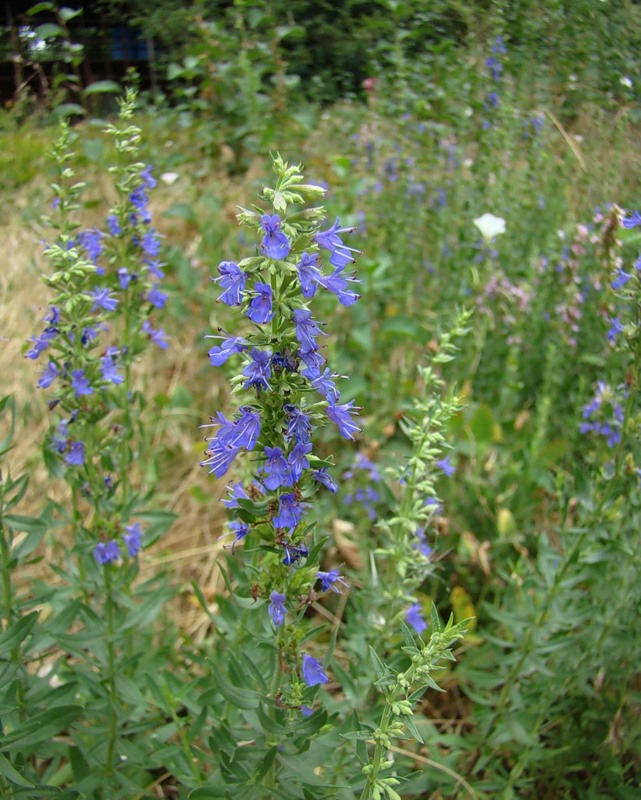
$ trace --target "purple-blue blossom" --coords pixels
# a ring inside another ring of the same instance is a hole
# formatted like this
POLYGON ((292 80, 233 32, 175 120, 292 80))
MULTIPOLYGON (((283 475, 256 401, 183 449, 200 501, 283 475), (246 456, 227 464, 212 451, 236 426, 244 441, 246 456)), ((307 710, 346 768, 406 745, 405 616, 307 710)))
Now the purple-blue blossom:
POLYGON ((235 552, 235 548, 238 543, 244 540, 246 536, 250 533, 250 528, 247 523, 235 520, 229 522, 229 527, 234 536, 231 546, 232 555, 235 552))
POLYGON ((361 430, 351 418, 351 414, 357 414, 359 408, 354 406, 354 401, 350 401, 345 404, 329 405, 326 410, 327 416, 337 425, 342 436, 349 439, 354 439, 354 434, 361 431, 361 430))
POLYGON ((220 277, 215 279, 214 282, 219 283, 224 290, 218 300, 229 306, 236 306, 241 304, 247 276, 235 262, 227 261, 222 261, 219 266, 220 277))
POLYGON ((621 288, 632 278, 632 274, 626 272, 620 267, 615 274, 614 280, 612 281, 611 285, 614 290, 621 288))
POLYGON ((105 234, 96 228, 85 231, 82 231, 77 234, 78 241, 87 254, 90 260, 95 263, 102 253, 103 251, 102 240, 105 234))
POLYGON ((298 441, 308 441, 311 430, 311 421, 309 415, 297 407, 292 404, 285 404, 284 409, 288 416, 288 425, 286 435, 288 439, 293 438, 298 441))
POLYGON ((112 540, 106 542, 101 542, 94 548, 94 556, 100 565, 105 565, 117 561, 121 557, 119 545, 116 541, 112 540))
POLYGON ((123 536, 129 556, 134 558, 142 548, 142 537, 143 533, 140 527, 140 523, 137 522, 124 528, 126 532, 123 536))
POLYGON ((214 366, 222 366, 232 355, 243 352, 247 346, 247 341, 242 337, 227 336, 223 337, 208 336, 207 338, 222 338, 221 344, 213 347, 207 352, 210 359, 210 363, 214 366))
POLYGON ((288 459, 288 463, 291 476, 294 483, 297 483, 300 479, 304 470, 309 468, 310 465, 307 456, 312 450, 312 443, 299 441, 294 447, 290 453, 288 459))
POLYGON ((253 348, 250 354, 251 360, 244 368, 242 373, 247 379, 244 385, 245 390, 254 386, 259 394, 262 389, 269 390, 269 379, 271 375, 271 364, 270 366, 271 354, 268 352, 257 348, 253 348))
POLYGON ((428 626, 422 615, 422 609, 420 603, 411 604, 406 611, 405 616, 408 623, 420 634, 427 629, 428 626))
POLYGON ((287 236, 280 230, 281 226, 281 222, 280 217, 276 214, 273 215, 265 214, 261 217, 261 226, 265 234, 262 243, 262 247, 266 255, 270 258, 277 260, 285 258, 290 253, 290 245, 287 236))
POLYGON ((624 228, 629 229, 637 227, 641 225, 641 212, 634 210, 636 211, 631 212, 630 216, 623 218, 621 223, 624 228))
POLYGON ((231 482, 228 486, 228 498, 222 501, 226 508, 230 509, 239 508, 238 499, 249 499, 247 493, 239 480, 238 482, 231 482))
POLYGON ((297 267, 301 289, 303 296, 308 299, 312 298, 316 293, 318 281, 322 274, 318 264, 319 257, 317 253, 311 253, 303 252, 297 267))
POLYGON ((42 373, 37 384, 39 388, 49 388, 58 375, 58 369, 56 365, 53 361, 49 361, 42 373))
POLYGON ((264 452, 267 460, 263 466, 261 472, 263 476, 263 482, 266 488, 272 491, 282 486, 292 486, 292 477, 290 469, 281 447, 272 447, 266 446, 264 452))
POLYGON ((280 495, 279 500, 279 509, 278 514, 274 517, 273 522, 275 528, 294 529, 303 517, 304 513, 303 504, 297 501, 295 493, 285 493, 280 495))
POLYGON ((118 298, 111 296, 111 289, 96 287, 90 295, 94 302, 91 311, 96 311, 99 307, 106 311, 114 311, 118 305, 118 298))
POLYGON ((316 321, 312 319, 311 311, 302 308, 298 308, 293 310, 293 318, 295 326, 296 337, 300 343, 302 352, 307 352, 317 350, 318 346, 315 337, 320 335, 324 335, 316 321))
POLYGON ((270 604, 268 608, 269 613, 275 626, 283 625, 285 619, 286 611, 285 605, 286 595, 273 590, 270 595, 270 604))
POLYGON ((147 301, 157 308, 161 309, 165 306, 167 299, 168 295, 160 290, 158 284, 154 284, 151 289, 148 293, 146 299, 147 301))
POLYGON ((450 463, 449 456, 447 456, 442 459, 435 461, 435 464, 447 477, 451 477, 456 471, 456 467, 450 463))
POLYGON ((71 386, 77 398, 84 395, 89 395, 93 394, 93 389, 84 373, 84 369, 78 369, 71 372, 72 379, 71 386))
POLYGON ((325 672, 321 663, 316 659, 308 654, 304 653, 302 659, 302 670, 303 678, 309 687, 327 683, 329 679, 325 672))
POLYGON ((254 286, 254 290, 257 294, 251 301, 246 315, 254 322, 258 324, 263 324, 271 320, 273 316, 272 296, 272 289, 268 284, 261 282, 256 282, 254 286))
POLYGON ((123 291, 127 289, 134 277, 131 275, 126 267, 123 267, 118 270, 118 275, 119 283, 120 287, 123 291))
MULTIPOLYGON (((79 466, 84 465, 85 457, 85 445, 81 442, 71 442, 69 446, 69 451, 65 457, 65 461, 68 465, 79 466)), ((63 446, 67 446, 65 442, 63 446)))
POLYGON ((318 571, 316 574, 316 578, 321 581, 321 587, 322 591, 326 591, 330 590, 335 593, 342 594, 341 587, 350 588, 345 579, 345 578, 341 576, 339 570, 335 569, 328 571, 318 571))
POLYGON ((317 470, 312 470, 312 476, 316 481, 324 486, 331 492, 335 494, 338 492, 338 486, 328 473, 328 468, 322 468, 317 470))
POLYGON ((162 349, 167 349, 168 347, 167 335, 163 329, 154 329, 149 321, 145 320, 142 326, 142 331, 147 334, 152 342, 162 349))

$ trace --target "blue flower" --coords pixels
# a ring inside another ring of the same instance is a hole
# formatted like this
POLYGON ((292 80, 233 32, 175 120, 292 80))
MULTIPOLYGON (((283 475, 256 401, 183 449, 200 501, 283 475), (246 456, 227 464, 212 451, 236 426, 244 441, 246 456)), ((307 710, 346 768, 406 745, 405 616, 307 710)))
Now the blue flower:
POLYGON ((297 267, 302 293, 305 298, 311 298, 316 294, 318 280, 321 276, 321 272, 318 266, 318 254, 303 252, 297 267))
POLYGON ((610 343, 615 343, 617 338, 619 334, 623 333, 625 329, 621 323, 618 316, 610 319, 611 326, 607 332, 607 338, 610 343))
POLYGON ((71 385, 77 398, 83 395, 89 395, 93 394, 93 389, 91 386, 82 369, 80 369, 71 371, 72 378, 71 385))
POLYGON ((114 236, 119 236, 122 232, 122 228, 117 218, 114 214, 110 214, 107 218, 107 224, 110 235, 114 236))
POLYGON ((216 478, 221 478, 228 470, 241 448, 233 445, 230 441, 226 441, 219 436, 213 439, 206 450, 210 457, 199 463, 201 467, 205 466, 210 467, 209 474, 214 474, 216 478))
POLYGON ((298 354, 303 363, 311 370, 318 372, 325 362, 325 360, 316 349, 309 350, 301 349, 298 354))
POLYGON ((118 270, 118 276, 120 288, 123 290, 126 290, 134 278, 135 277, 131 275, 126 267, 123 267, 118 270))
POLYGON ((622 287, 632 278, 632 274, 626 272, 621 268, 615 273, 615 278, 612 282, 611 287, 616 290, 622 287))
POLYGON ((247 341, 242 337, 233 337, 229 336, 223 337, 217 337, 209 336, 206 338, 223 338, 221 345, 215 346, 208 351, 210 362, 213 366, 221 366, 234 354, 242 352, 246 349, 247 341))
POLYGON ((282 486, 292 486, 292 477, 287 460, 285 458, 281 447, 271 447, 267 446, 264 450, 267 461, 263 466, 261 472, 265 477, 263 481, 264 485, 270 490, 274 490, 282 486))
POLYGON ((309 369, 303 370, 303 374, 310 379, 312 385, 332 406, 340 401, 340 393, 332 379, 339 376, 335 373, 331 373, 330 368, 325 368, 323 373, 313 371, 309 369))
POLYGON ((105 565, 116 561, 121 558, 120 549, 117 542, 113 540, 106 542, 100 542, 94 550, 94 556, 100 565, 105 565))
POLYGON ((353 434, 362 430, 353 421, 350 414, 355 413, 360 409, 354 406, 354 401, 348 401, 350 403, 333 405, 328 406, 326 411, 329 418, 338 426, 340 434, 345 438, 354 439, 353 434))
POLYGON ((286 611, 284 603, 286 599, 286 595, 273 590, 270 595, 270 604, 268 610, 274 624, 276 626, 282 625, 284 622, 286 611))
POLYGON ((264 214, 261 219, 261 226, 266 233, 262 241, 262 247, 268 257, 276 260, 285 258, 290 251, 290 246, 289 241, 286 235, 280 231, 281 223, 280 217, 276 214, 272 215, 264 214))
MULTIPOLYGON (((69 465, 80 466, 84 465, 85 455, 85 445, 81 442, 71 442, 70 445, 69 451, 65 458, 65 462, 69 465)), ((66 448, 66 443, 63 444, 66 448)))
POLYGON ((167 294, 159 290, 158 284, 154 284, 152 288, 147 295, 146 300, 153 305, 158 308, 162 308, 165 306, 167 299, 167 294))
POLYGON ((638 211, 633 211, 629 217, 623 218, 621 223, 624 228, 629 229, 637 227, 641 225, 641 213, 638 211))
POLYGON ((153 177, 151 173, 152 167, 151 165, 146 165, 140 173, 140 177, 143 183, 144 187, 148 189, 154 189, 157 185, 157 181, 153 177))
POLYGON ((321 581, 321 587, 322 591, 326 591, 330 590, 338 594, 342 594, 340 587, 349 588, 345 578, 341 576, 339 570, 335 569, 328 571, 318 571, 316 574, 316 578, 321 581))
POLYGON ((303 677, 308 686, 313 686, 327 683, 329 679, 323 669, 323 667, 320 662, 313 657, 305 653, 303 654, 302 671, 303 677))
POLYGON ((282 560, 282 563, 287 566, 291 566, 303 558, 305 558, 309 555, 309 551, 307 547, 303 545, 296 546, 288 544, 283 544, 283 547, 285 554, 282 560))
POLYGON ((246 537, 250 532, 250 528, 248 524, 240 521, 229 521, 229 527, 234 534, 234 538, 231 547, 232 554, 234 553, 236 545, 246 537))
POLYGON ((38 388, 49 388, 58 375, 58 369, 56 365, 53 361, 49 361, 38 381, 38 388))
POLYGON ((291 477, 294 483, 298 482, 302 476, 303 470, 308 469, 310 465, 307 456, 312 450, 311 443, 299 441, 295 446, 289 455, 288 461, 291 477))
POLYGON ((328 472, 328 468, 323 468, 312 471, 312 477, 318 482, 325 486, 331 493, 338 493, 338 486, 331 477, 328 472))
POLYGON ((440 468, 447 477, 451 477, 456 471, 456 467, 450 463, 449 456, 447 456, 442 459, 435 461, 436 466, 440 468))
POLYGON ((245 390, 255 386, 259 394, 262 389, 269 389, 269 379, 271 374, 270 357, 270 353, 253 348, 251 354, 252 361, 244 367, 242 374, 248 378, 244 385, 245 390))
POLYGON ((106 311, 114 311, 118 305, 118 299, 111 296, 111 290, 107 288, 102 288, 96 287, 90 295, 94 302, 91 310, 92 312, 100 308, 106 311))
POLYGON ((261 282, 256 282, 254 286, 254 290, 258 295, 252 299, 250 303, 247 315, 252 321, 258 324, 263 324, 271 320, 273 316, 272 299, 272 290, 269 285, 261 282))
POLYGON ((140 523, 137 522, 124 528, 126 532, 123 536, 129 556, 134 558, 142 548, 142 537, 143 533, 140 527, 140 523))
POLYGON ((352 276, 346 279, 342 275, 343 267, 339 267, 329 276, 323 276, 318 279, 318 283, 337 296, 340 303, 346 307, 353 305, 358 300, 360 296, 354 292, 349 288, 349 283, 360 283, 357 279, 352 276))
POLYGON ((317 232, 314 237, 315 242, 331 253, 330 262, 333 266, 341 268, 355 260, 351 253, 360 254, 359 250, 345 246, 341 238, 341 234, 347 233, 351 233, 355 230, 353 227, 347 228, 340 228, 340 219, 337 217, 334 224, 327 230, 317 232))
POLYGON ((428 626, 422 616, 422 609, 420 603, 413 603, 406 611, 406 620, 419 634, 426 630, 428 626))
POLYGON ((290 529, 295 528, 302 518, 304 514, 303 504, 298 502, 294 493, 286 493, 279 496, 279 513, 274 517, 273 522, 275 528, 285 528, 290 529))
POLYGON ((286 435, 288 439, 294 438, 296 440, 306 442, 309 440, 309 436, 311 429, 311 424, 310 417, 300 409, 291 404, 285 404, 284 409, 288 415, 288 425, 286 435))
POLYGON ((419 527, 416 531, 416 536, 418 541, 414 543, 414 548, 418 550, 426 558, 430 558, 433 552, 433 550, 427 543, 424 527, 419 527))
POLYGON ((145 320, 142 326, 142 331, 147 334, 152 342, 162 349, 168 349, 168 344, 167 337, 165 331, 162 329, 154 329, 148 320, 145 320))
POLYGON ((40 354, 49 347, 51 341, 57 333, 57 330, 52 328, 48 328, 38 337, 30 339, 33 345, 26 353, 25 356, 33 360, 37 360, 40 354))
POLYGON ((248 450, 252 450, 256 443, 260 434, 261 426, 259 413, 252 412, 250 408, 246 406, 240 407, 241 416, 235 423, 235 431, 234 442, 237 446, 246 448, 248 450))
POLYGON ((238 499, 249 499, 247 494, 241 482, 231 482, 228 487, 228 499, 222 501, 226 508, 230 509, 239 508, 238 499))
POLYGON ((90 260, 95 263, 103 252, 102 239, 104 238, 104 234, 98 228, 92 228, 94 229, 78 232, 78 240, 80 244, 86 252, 90 260))
POLYGON ((220 263, 219 267, 220 277, 215 279, 225 291, 219 296, 218 300, 229 306, 236 306, 241 304, 243 291, 245 286, 247 276, 235 262, 225 261, 220 263))
POLYGON ((296 308, 293 313, 293 318, 295 326, 295 334, 301 346, 301 352, 315 351, 319 348, 314 338, 322 334, 322 332, 316 321, 311 318, 311 311, 300 308, 296 308))
POLYGON ((161 265, 157 260, 153 259, 144 259, 144 262, 146 265, 149 273, 158 279, 163 279, 165 276, 161 268, 164 264, 161 265))

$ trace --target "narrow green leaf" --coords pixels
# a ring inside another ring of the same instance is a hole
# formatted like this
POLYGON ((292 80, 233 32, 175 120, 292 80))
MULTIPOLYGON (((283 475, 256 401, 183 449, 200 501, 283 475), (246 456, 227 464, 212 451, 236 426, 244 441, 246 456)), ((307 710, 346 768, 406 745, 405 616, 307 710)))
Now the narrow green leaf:
POLYGON ((0 742, 0 751, 8 751, 25 748, 49 739, 65 729, 83 714, 84 708, 78 705, 70 705, 51 708, 37 714, 18 728, 6 734, 0 742))
POLYGON ((420 734, 412 717, 404 717, 403 719, 406 726, 409 732, 413 737, 413 738, 423 745, 424 741, 420 734))
POLYGON ((34 784, 22 776, 5 756, 0 753, 0 774, 9 779, 13 783, 20 786, 33 788, 34 784))
POLYGON ((385 678, 389 675, 389 671, 384 664, 374 649, 369 645, 369 652, 375 671, 378 680, 385 678))
POLYGON ((29 516, 8 514, 2 518, 4 523, 13 530, 18 531, 22 531, 30 533, 39 533, 43 536, 47 529, 46 522, 38 518, 29 516))
POLYGON ((219 673, 214 675, 214 680, 218 689, 225 699, 237 708, 248 710, 258 708, 260 700, 257 692, 245 689, 240 689, 231 685, 219 673))
POLYGON ((13 650, 27 637, 38 619, 39 612, 34 611, 18 620, 15 624, 0 636, 0 656, 10 653, 13 650))

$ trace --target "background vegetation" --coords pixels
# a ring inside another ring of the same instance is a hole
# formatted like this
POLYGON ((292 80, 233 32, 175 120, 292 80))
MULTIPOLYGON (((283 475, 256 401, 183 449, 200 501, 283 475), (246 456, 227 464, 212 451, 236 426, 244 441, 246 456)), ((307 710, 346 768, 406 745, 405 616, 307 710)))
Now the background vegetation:
MULTIPOLYGON (((401 625, 381 626, 396 592, 408 594, 390 527, 404 483, 392 470, 413 454, 403 418, 427 420, 442 433, 454 471, 432 468, 436 508, 425 529, 432 567, 410 591, 424 616, 475 620, 456 650, 457 664, 436 674, 444 690, 415 697, 414 732, 391 749, 402 798, 637 798, 640 769, 639 362, 638 233, 620 225, 639 205, 639 121, 641 6, 630 0, 515 2, 246 2, 149 3, 104 3, 105 19, 122 19, 155 43, 151 80, 144 65, 126 80, 141 87, 134 123, 141 129, 138 157, 159 181, 149 204, 163 243, 168 298, 162 322, 172 344, 143 358, 135 369, 146 455, 129 476, 149 547, 116 592, 120 638, 107 626, 100 569, 82 576, 68 486, 46 456, 51 415, 25 342, 38 334, 52 291, 39 278, 54 271, 41 252, 52 236, 49 224, 58 116, 70 116, 74 168, 87 185, 74 214, 83 229, 101 226, 117 196, 108 167, 119 162, 116 144, 103 130, 117 110, 115 87, 107 82, 83 83, 83 66, 92 43, 78 16, 25 56, 25 73, 50 75, 44 94, 28 82, 0 115, 0 185, 5 262, 0 279, 0 367, 5 379, 2 438, 3 626, 0 636, 0 792, 9 797, 235 797, 350 798, 362 796, 366 744, 355 736, 360 724, 376 728, 384 702, 371 684, 382 677, 368 655, 368 643, 394 671, 406 668, 401 625), (269 153, 278 151, 291 163, 303 162, 307 181, 328 186, 327 215, 355 228, 361 301, 349 309, 319 297, 317 317, 327 321, 328 357, 337 373, 350 376, 342 397, 360 406, 363 431, 353 443, 325 430, 321 448, 334 456, 342 490, 317 505, 318 531, 329 537, 326 566, 341 564, 351 587, 342 597, 329 592, 308 605, 306 621, 333 654, 328 683, 310 721, 263 702, 272 666, 265 610, 252 599, 259 561, 254 551, 226 551, 226 483, 199 469, 203 421, 234 406, 229 387, 235 366, 210 367, 206 334, 237 325, 211 282, 220 261, 246 257, 254 246, 234 218, 271 180, 269 153), (505 233, 484 237, 474 222, 487 212, 505 220, 505 233), (117 728, 116 757, 105 760, 105 738, 117 728), (446 349, 447 333, 459 323, 455 354, 446 349), (119 685, 101 680, 108 666, 119 685)), ((42 3, 33 25, 56 24, 62 9, 42 3)))

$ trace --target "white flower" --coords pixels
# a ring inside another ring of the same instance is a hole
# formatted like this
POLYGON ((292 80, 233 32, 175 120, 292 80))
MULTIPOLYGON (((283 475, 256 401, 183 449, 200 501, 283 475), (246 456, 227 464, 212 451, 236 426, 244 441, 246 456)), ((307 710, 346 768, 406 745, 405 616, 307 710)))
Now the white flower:
POLYGON ((179 177, 179 174, 174 172, 168 172, 161 174, 160 179, 166 184, 170 186, 174 184, 179 177))
POLYGON ((621 76, 619 80, 620 84, 625 87, 629 89, 633 89, 633 83, 629 76, 621 76))
POLYGON ((505 233, 506 229, 506 223, 505 219, 496 216, 490 213, 487 213, 474 220, 474 224, 478 229, 486 241, 490 241, 497 235, 505 233))

